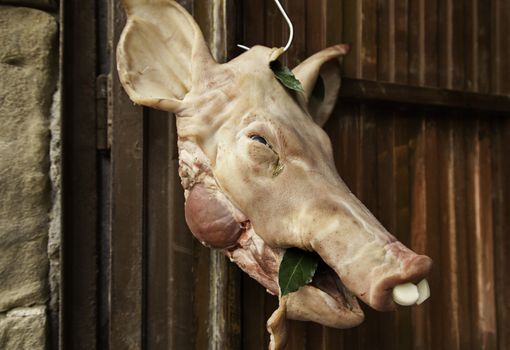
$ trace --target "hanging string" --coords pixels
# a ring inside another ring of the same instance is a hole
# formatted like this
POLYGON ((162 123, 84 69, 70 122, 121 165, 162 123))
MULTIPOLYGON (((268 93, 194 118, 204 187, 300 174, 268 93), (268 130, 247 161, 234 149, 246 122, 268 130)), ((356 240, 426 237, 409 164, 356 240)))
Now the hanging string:
MULTIPOLYGON (((289 49, 292 43, 294 35, 294 28, 292 23, 289 17, 283 7, 279 1, 280 0, 274 0, 274 1, 284 18, 289 28, 289 38, 286 45, 285 45, 283 49, 285 53, 288 49, 289 49)), ((249 50, 249 47, 239 44, 237 46, 242 49, 247 50, 249 50)))

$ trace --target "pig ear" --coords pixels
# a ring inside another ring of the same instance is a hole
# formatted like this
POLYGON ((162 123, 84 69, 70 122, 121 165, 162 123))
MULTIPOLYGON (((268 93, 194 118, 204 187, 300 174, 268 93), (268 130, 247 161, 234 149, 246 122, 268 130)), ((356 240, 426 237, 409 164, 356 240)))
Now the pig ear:
POLYGON ((124 3, 128 18, 117 48, 117 65, 120 81, 133 102, 143 105, 176 113, 181 107, 183 98, 191 89, 193 83, 200 80, 200 75, 216 64, 211 56, 199 27, 192 17, 179 5, 173 1, 167 0, 125 0, 124 3))
POLYGON ((304 94, 299 94, 298 99, 302 106, 307 109, 318 125, 323 126, 328 119, 336 103, 340 86, 340 70, 339 57, 346 54, 349 49, 349 45, 338 45, 325 49, 313 55, 293 69, 293 72, 300 81, 304 89, 304 94))

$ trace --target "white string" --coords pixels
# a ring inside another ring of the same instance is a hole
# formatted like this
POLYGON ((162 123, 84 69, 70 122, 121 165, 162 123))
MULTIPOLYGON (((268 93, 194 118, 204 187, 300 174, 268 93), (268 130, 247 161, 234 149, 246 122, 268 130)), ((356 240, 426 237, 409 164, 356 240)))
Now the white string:
MULTIPOLYGON (((274 0, 278 8, 285 19, 288 25, 289 29, 289 38, 287 43, 283 49, 285 53, 290 47, 292 43, 294 35, 294 30, 293 25, 289 17, 280 3, 279 0, 274 0)), ((237 46, 242 49, 247 50, 249 50, 249 47, 239 44, 237 46)))

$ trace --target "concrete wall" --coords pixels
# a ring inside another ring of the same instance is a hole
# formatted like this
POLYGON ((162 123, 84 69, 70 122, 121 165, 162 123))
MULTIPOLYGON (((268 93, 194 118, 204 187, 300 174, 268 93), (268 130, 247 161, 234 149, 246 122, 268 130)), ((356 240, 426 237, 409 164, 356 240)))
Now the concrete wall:
MULTIPOLYGON (((58 76, 58 25, 55 15, 34 8, 5 6, 6 3, 50 9, 54 1, 47 0, 35 1, 20 1, 0 1, 0 349, 45 349, 49 347, 50 304, 57 296, 51 298, 50 277, 50 260, 58 261, 59 221, 59 215, 51 212, 57 201, 57 193, 50 177, 51 110, 58 76), (53 238, 49 241, 50 223, 53 215, 53 238)), ((58 147, 53 143, 53 154, 59 154, 58 147)), ((57 162, 53 167, 53 173, 59 173, 57 162)), ((53 265, 52 280, 57 275, 53 265)))

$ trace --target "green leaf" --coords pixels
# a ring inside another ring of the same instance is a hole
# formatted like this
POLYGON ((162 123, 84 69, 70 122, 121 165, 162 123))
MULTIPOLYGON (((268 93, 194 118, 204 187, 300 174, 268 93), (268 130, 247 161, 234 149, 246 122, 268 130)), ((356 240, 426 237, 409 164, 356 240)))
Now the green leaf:
POLYGON ((304 91, 303 87, 301 83, 294 75, 290 69, 279 61, 275 60, 270 63, 270 67, 278 80, 286 87, 292 90, 303 92, 304 91))
POLYGON ((305 251, 295 248, 290 248, 286 250, 280 265, 279 272, 279 283, 281 294, 281 296, 294 292, 303 286, 311 282, 317 268, 319 260, 319 256, 317 254, 305 251))
POLYGON ((321 102, 323 102, 325 97, 325 87, 324 82, 321 76, 319 75, 318 75, 316 83, 312 92, 312 96, 314 97, 321 102))

